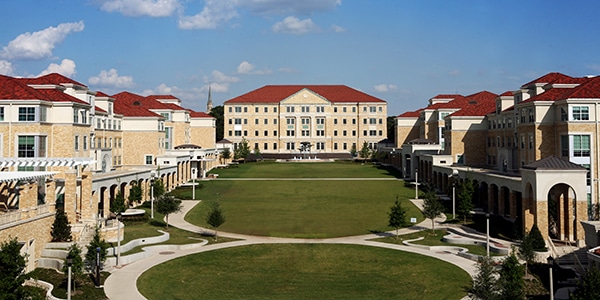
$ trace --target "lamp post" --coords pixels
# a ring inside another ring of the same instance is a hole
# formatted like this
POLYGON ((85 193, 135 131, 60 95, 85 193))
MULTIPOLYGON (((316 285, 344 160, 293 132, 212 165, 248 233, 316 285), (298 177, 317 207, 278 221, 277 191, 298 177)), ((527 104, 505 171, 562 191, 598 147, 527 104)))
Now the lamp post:
POLYGON ((96 282, 97 280, 96 286, 99 287, 100 287, 100 255, 101 249, 100 247, 96 247, 96 282))
POLYGON ((192 197, 194 201, 195 199, 195 180, 197 172, 196 170, 197 170, 196 168, 192 168, 192 179, 193 183, 192 188, 192 197))
POLYGON ((549 278, 550 282, 549 288, 550 296, 550 300, 554 300, 553 280, 553 272, 554 258, 551 256, 550 255, 547 259, 547 260, 549 267, 549 278))
POLYGON ((154 219, 154 207, 153 202, 154 204, 154 188, 155 174, 153 170, 150 175, 151 189, 151 219, 154 219))
POLYGON ((415 171, 415 200, 419 199, 418 194, 418 184, 419 186, 418 177, 418 168, 416 168, 415 171))
POLYGON ((118 213, 116 217, 117 219, 117 267, 120 268, 121 266, 121 262, 120 257, 121 251, 120 247, 121 247, 120 241, 121 243, 120 230, 120 226, 121 222, 120 222, 122 218, 122 214, 120 213, 118 213))
POLYGON ((489 213, 486 213, 486 255, 489 259, 490 255, 490 245, 489 247, 490 242, 489 225, 489 217, 490 217, 489 213))
POLYGON ((66 258, 66 262, 68 267, 68 274, 67 293, 67 300, 71 300, 71 283, 72 267, 73 259, 70 253, 66 258))

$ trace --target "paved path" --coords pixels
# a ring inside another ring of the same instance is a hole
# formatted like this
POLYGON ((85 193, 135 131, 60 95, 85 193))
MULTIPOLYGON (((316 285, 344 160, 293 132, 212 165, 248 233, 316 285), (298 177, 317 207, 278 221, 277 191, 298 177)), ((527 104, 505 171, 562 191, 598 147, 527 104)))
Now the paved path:
MULTIPOLYGON (((146 299, 137 291, 136 283, 139 276, 147 270, 166 261, 179 257, 197 253, 232 247, 256 244, 295 243, 352 244, 362 245, 399 250, 420 254, 440 259, 458 266, 473 276, 476 272, 475 262, 450 253, 426 250, 414 247, 372 241, 368 239, 378 238, 384 235, 371 234, 356 236, 321 239, 302 239, 253 236, 223 232, 219 232, 219 236, 240 239, 240 241, 212 244, 193 249, 185 250, 166 251, 160 252, 150 257, 124 266, 120 269, 115 269, 105 282, 104 289, 107 296, 112 300, 127 299, 125 300, 146 299)), ((182 202, 183 208, 181 212, 170 216, 169 221, 170 225, 195 233, 207 232, 211 230, 192 225, 184 220, 185 214, 200 202, 188 200, 182 202)), ((412 227, 399 230, 402 234, 430 228, 431 220, 427 220, 412 227)), ((445 218, 435 219, 437 223, 442 222, 445 218)), ((412 200, 418 207, 420 200, 412 200)))

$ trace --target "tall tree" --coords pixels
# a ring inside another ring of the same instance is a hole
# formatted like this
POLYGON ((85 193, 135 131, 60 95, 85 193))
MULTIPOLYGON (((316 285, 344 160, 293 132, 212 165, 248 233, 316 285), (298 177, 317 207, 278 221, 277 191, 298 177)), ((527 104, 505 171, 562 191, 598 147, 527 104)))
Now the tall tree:
POLYGON ((223 139, 224 135, 224 106, 220 105, 221 106, 214 106, 210 112, 209 115, 210 115, 216 119, 215 124, 216 128, 216 141, 219 141, 223 139))
POLYGON ((231 157, 231 152, 229 148, 225 148, 221 153, 219 158, 220 158, 222 164, 226 163, 231 157))
POLYGON ((158 212, 164 215, 165 215, 166 221, 166 226, 168 230, 169 223, 168 219, 170 214, 178 212, 182 209, 182 205, 181 200, 177 199, 176 199, 172 196, 163 196, 157 201, 156 206, 156 208, 158 212))
POLYGON ((355 143, 353 143, 351 148, 350 153, 351 154, 354 159, 358 154, 357 148, 355 143))
POLYGON ((106 259, 107 255, 106 251, 109 245, 101 236, 99 227, 96 227, 94 237, 86 247, 87 248, 87 252, 85 256, 89 270, 92 271, 95 269, 97 262, 100 266, 106 259), (100 248, 99 255, 99 260, 97 260, 97 248, 100 248))
POLYGON ((223 214, 223 212, 218 201, 213 202, 213 203, 209 212, 206 219, 207 224, 213 227, 215 231, 215 241, 217 241, 218 237, 218 233, 217 229, 225 222, 225 218, 223 214))
POLYGON ((140 185, 136 183, 131 187, 128 198, 128 201, 131 205, 131 203, 135 203, 141 201, 142 199, 143 192, 141 187, 140 185))
POLYGON ((5 241, 0 244, 0 299, 12 300, 25 299, 27 298, 27 293, 22 284, 30 277, 23 273, 26 266, 26 260, 20 253, 22 245, 19 244, 16 238, 11 238, 7 241, 5 241))
POLYGON ((494 264, 491 258, 487 257, 483 257, 479 262, 477 266, 477 273, 473 280, 473 286, 468 290, 469 295, 472 299, 489 300, 498 298, 497 278, 494 264))
POLYGON ((600 299, 600 289, 597 287, 600 287, 600 270, 594 265, 596 264, 591 264, 587 271, 577 282, 576 290, 569 295, 570 299, 575 300, 600 299))
POLYGON ((152 184, 153 191, 153 195, 155 199, 156 199, 162 196, 165 192, 165 188, 161 178, 160 177, 156 179, 155 178, 153 185, 152 184))
POLYGON ((118 191, 110 206, 110 211, 116 214, 123 212, 127 209, 127 207, 125 203, 125 199, 120 191, 118 191))
POLYGON ((471 179, 467 177, 458 187, 458 195, 457 193, 458 203, 457 212, 463 219, 463 223, 466 223, 466 219, 470 214, 473 209, 473 197, 475 189, 473 183, 471 179))
POLYGON ((431 219, 432 229, 432 233, 435 233, 435 223, 434 219, 442 215, 444 207, 442 203, 438 199, 434 191, 429 191, 423 194, 424 199, 422 212, 425 218, 431 219))
POLYGON ((65 212, 61 209, 57 209, 55 213, 55 218, 51 230, 52 242, 69 242, 72 240, 71 227, 69 223, 68 218, 65 212))
POLYGON ((518 254, 519 258, 525 261, 525 276, 529 275, 528 274, 528 266, 534 261, 535 255, 533 244, 532 235, 528 233, 526 233, 523 237, 521 243, 518 248, 518 254))
POLYGON ((396 122, 396 116, 388 116, 387 119, 387 138, 392 141, 395 141, 396 137, 395 138, 396 122))
POLYGON ((523 272, 523 267, 519 262, 513 251, 509 256, 504 259, 500 272, 499 271, 500 277, 499 283, 500 289, 500 295, 501 299, 525 299, 525 294, 523 272))
POLYGON ((396 198, 394 205, 391 208, 389 213, 388 214, 389 219, 388 222, 388 226, 389 226, 396 229, 396 239, 398 239, 399 231, 399 229, 405 226, 406 226, 406 214, 407 210, 401 206, 401 202, 396 198))
POLYGON ((361 157, 363 160, 367 160, 370 156, 371 150, 367 141, 364 141, 363 145, 359 153, 361 157))
POLYGON ((235 150, 234 151, 234 158, 237 159, 245 159, 250 153, 250 149, 249 147, 248 142, 243 136, 242 139, 235 150))

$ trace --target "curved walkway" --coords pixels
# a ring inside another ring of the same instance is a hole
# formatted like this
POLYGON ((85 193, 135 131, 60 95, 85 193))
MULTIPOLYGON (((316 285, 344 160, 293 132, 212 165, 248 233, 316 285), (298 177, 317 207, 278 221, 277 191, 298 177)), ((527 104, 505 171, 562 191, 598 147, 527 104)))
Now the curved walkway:
MULTIPOLYGON (((405 251, 433 257, 453 264, 464 270, 472 276, 476 275, 476 266, 473 261, 447 252, 439 252, 401 245, 371 241, 369 241, 382 235, 371 234, 356 236, 321 239, 303 239, 254 236, 223 232, 219 232, 219 236, 240 239, 239 241, 213 244, 194 249, 170 251, 156 254, 151 257, 124 266, 120 269, 114 269, 104 284, 104 290, 109 299, 115 300, 124 299, 128 300, 147 299, 138 292, 136 284, 137 280, 142 273, 151 268, 166 261, 179 257, 197 253, 211 251, 231 247, 236 247, 257 244, 292 243, 352 244, 371 246, 405 251)), ((171 215, 169 219, 170 225, 195 233, 205 232, 210 230, 190 224, 184 220, 184 215, 201 201, 186 200, 182 202, 183 208, 179 213, 171 215)), ((430 228, 431 220, 426 220, 421 223, 411 227, 399 230, 403 234, 430 228)), ((411 200, 420 208, 419 200, 411 200)), ((437 224, 446 219, 436 219, 437 224)))

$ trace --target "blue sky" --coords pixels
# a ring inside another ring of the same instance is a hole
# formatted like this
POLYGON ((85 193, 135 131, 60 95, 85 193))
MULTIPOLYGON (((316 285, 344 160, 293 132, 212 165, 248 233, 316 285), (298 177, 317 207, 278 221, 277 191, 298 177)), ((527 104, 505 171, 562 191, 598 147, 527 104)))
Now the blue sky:
POLYGON ((517 89, 520 85, 549 72, 560 72, 573 76, 595 75, 600 73, 600 19, 595 15, 600 9, 599 1, 507 1, 299 0, 9 0, 0 2, 0 74, 25 77, 57 72, 109 94, 126 91, 142 94, 172 94, 182 99, 185 107, 204 111, 210 82, 213 100, 217 106, 224 101, 268 84, 344 84, 388 101, 388 115, 395 115, 426 106, 428 99, 440 93, 459 93, 465 95, 485 90, 497 93, 517 89))

